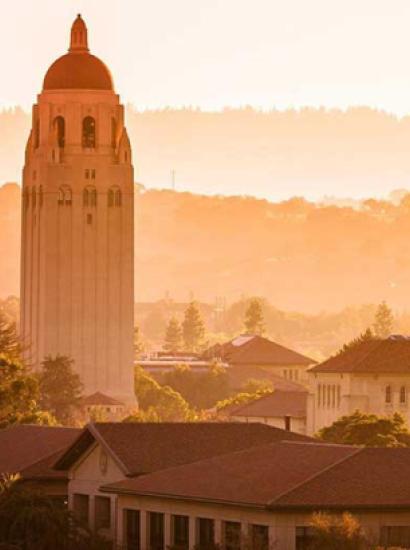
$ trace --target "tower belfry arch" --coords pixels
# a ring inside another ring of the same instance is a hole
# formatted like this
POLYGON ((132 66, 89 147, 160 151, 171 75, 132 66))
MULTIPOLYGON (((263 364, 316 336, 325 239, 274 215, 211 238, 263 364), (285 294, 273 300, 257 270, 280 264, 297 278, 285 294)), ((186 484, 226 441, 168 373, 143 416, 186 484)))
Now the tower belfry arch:
POLYGON ((39 368, 45 356, 66 355, 72 358, 85 387, 85 393, 101 392, 129 403, 134 403, 133 378, 133 309, 134 305, 133 212, 134 201, 132 153, 124 122, 124 109, 115 91, 112 76, 106 65, 89 51, 87 26, 79 14, 71 27, 69 51, 51 65, 45 76, 42 90, 32 111, 32 129, 27 143, 23 179, 21 284, 21 334, 28 358, 35 368, 39 368), (108 207, 111 189, 119 189, 121 199, 116 208, 108 207))

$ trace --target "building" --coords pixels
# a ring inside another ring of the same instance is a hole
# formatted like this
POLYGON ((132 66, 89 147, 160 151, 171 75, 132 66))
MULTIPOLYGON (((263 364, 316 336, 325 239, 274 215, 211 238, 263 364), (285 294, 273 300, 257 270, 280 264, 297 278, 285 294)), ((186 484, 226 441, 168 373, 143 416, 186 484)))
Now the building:
POLYGON ((218 423, 96 423, 88 425, 55 464, 56 470, 69 471, 69 507, 92 528, 109 538, 115 539, 118 534, 116 528, 116 516, 117 498, 114 492, 110 495, 101 491, 101 486, 188 463, 286 439, 294 441, 313 441, 309 438, 260 424, 218 423))
POLYGON ((72 27, 69 51, 51 65, 45 76, 42 90, 32 111, 32 127, 26 148, 23 176, 21 281, 21 335, 27 349, 26 360, 38 368, 45 355, 65 355, 73 358, 87 395, 99 391, 126 403, 134 403, 133 382, 133 211, 134 191, 131 149, 124 123, 124 110, 115 91, 110 71, 102 61, 89 53, 86 25, 79 14, 72 27))
POLYGON ((113 398, 96 391, 95 393, 82 399, 82 407, 87 417, 94 420, 96 419, 100 420, 120 420, 124 417, 126 410, 125 404, 113 398))
POLYGON ((305 387, 295 383, 285 382, 291 387, 285 388, 275 387, 272 393, 266 395, 253 400, 244 404, 229 406, 227 412, 223 409, 219 412, 219 416, 225 416, 231 421, 250 423, 255 422, 261 423, 302 434, 306 434, 306 424, 308 391, 305 387))
POLYGON ((63 470, 59 471, 53 469, 54 463, 77 437, 81 433, 81 429, 30 425, 15 425, 0 431, 0 475, 6 474, 10 475, 19 474, 25 484, 29 484, 43 491, 54 499, 67 500, 68 472, 63 470))
POLYGON ((312 534, 310 524, 313 512, 326 510, 335 513, 350 512, 357 516, 370 539, 386 547, 410 547, 410 489, 403 481, 410 472, 410 449, 370 449, 295 441, 277 441, 271 443, 205 459, 145 475, 100 486, 101 493, 109 497, 116 496, 117 543, 130 550, 154 548, 160 550, 171 547, 190 549, 212 547, 211 543, 219 543, 225 549, 238 550, 242 547, 258 550, 276 548, 283 550, 307 550, 312 534))
POLYGON ((315 363, 314 360, 261 336, 244 334, 233 339, 223 344, 218 344, 205 351, 204 358, 223 361, 231 367, 230 376, 244 379, 241 374, 243 370, 254 378, 266 378, 270 373, 294 382, 307 382, 307 369, 315 363))
POLYGON ((410 422, 410 406, 409 402, 410 382, 410 338, 397 335, 381 340, 365 341, 345 352, 337 354, 320 364, 311 368, 309 372, 308 427, 307 433, 313 434, 323 427, 330 425, 341 416, 352 414, 357 410, 378 415, 390 415, 398 411, 410 422))

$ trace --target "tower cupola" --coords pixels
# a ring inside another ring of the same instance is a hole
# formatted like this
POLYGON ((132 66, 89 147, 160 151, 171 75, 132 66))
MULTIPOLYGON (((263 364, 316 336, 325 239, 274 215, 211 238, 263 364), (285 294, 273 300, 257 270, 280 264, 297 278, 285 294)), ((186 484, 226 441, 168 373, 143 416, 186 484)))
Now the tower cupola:
POLYGON ((80 14, 78 14, 72 26, 71 31, 71 38, 69 52, 72 53, 83 53, 89 51, 88 46, 88 33, 86 25, 80 14))

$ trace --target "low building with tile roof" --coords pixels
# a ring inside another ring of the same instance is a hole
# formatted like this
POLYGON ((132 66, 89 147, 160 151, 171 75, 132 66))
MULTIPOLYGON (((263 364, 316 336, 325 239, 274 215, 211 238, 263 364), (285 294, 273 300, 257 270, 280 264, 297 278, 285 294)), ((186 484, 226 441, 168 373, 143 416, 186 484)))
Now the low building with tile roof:
POLYGON ((100 392, 96 392, 83 398, 81 404, 86 416, 91 420, 99 419, 100 421, 105 420, 109 421, 116 420, 121 420, 125 415, 126 407, 124 403, 112 397, 100 392))
POLYGON ((307 442, 285 441, 268 444, 215 457, 102 486, 101 493, 117 495, 117 543, 142 550, 154 547, 165 548, 176 544, 188 549, 211 542, 238 549, 242 540, 248 542, 248 547, 258 549, 303 550, 308 547, 311 535, 310 524, 313 512, 328 511, 334 513, 351 512, 357 516, 370 538, 384 546, 410 546, 410 488, 404 481, 410 474, 410 449, 369 449, 307 442))
POLYGON ((41 489, 51 496, 56 498, 67 499, 68 474, 66 470, 56 471, 53 467, 56 461, 81 432, 81 429, 32 425, 15 425, 4 429, 0 430, 0 475, 9 474, 19 474, 24 482, 41 489))
POLYGON ((357 410, 378 415, 389 415, 398 412, 404 416, 410 425, 410 405, 409 401, 410 383, 410 338, 399 335, 393 335, 385 339, 377 339, 363 342, 346 351, 339 353, 320 364, 309 368, 309 387, 307 433, 313 434, 323 427, 330 425, 341 416, 353 414, 357 410))
POLYGON ((245 370, 249 378, 267 378, 266 372, 292 381, 301 382, 307 381, 307 369, 314 364, 314 360, 288 348, 259 335, 249 334, 242 334, 223 344, 217 344, 208 349, 204 354, 204 358, 223 361, 230 366, 229 373, 233 381, 235 376, 242 378, 240 370, 245 370))
POLYGON ((292 441, 314 441, 308 437, 261 424, 217 423, 95 423, 89 424, 59 458, 54 466, 56 470, 69 471, 69 506, 84 521, 105 536, 114 537, 116 522, 116 497, 99 491, 101 486, 148 474, 173 467, 258 446, 287 440, 292 441))

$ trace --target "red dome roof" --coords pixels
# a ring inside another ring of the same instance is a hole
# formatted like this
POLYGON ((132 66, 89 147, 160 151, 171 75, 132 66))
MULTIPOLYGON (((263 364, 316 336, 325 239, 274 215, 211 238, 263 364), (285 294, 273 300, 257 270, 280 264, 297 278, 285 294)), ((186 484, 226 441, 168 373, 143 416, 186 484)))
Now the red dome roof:
POLYGON ((54 62, 49 69, 46 74, 43 85, 43 90, 55 90, 59 89, 82 90, 114 90, 113 83, 111 74, 108 68, 100 59, 89 53, 88 44, 88 32, 84 21, 79 13, 72 26, 69 53, 61 57, 54 62))
POLYGON ((45 90, 65 89, 110 90, 114 89, 112 77, 108 68, 99 58, 86 52, 79 53, 69 53, 61 57, 54 62, 48 70, 44 79, 43 88, 45 90))

